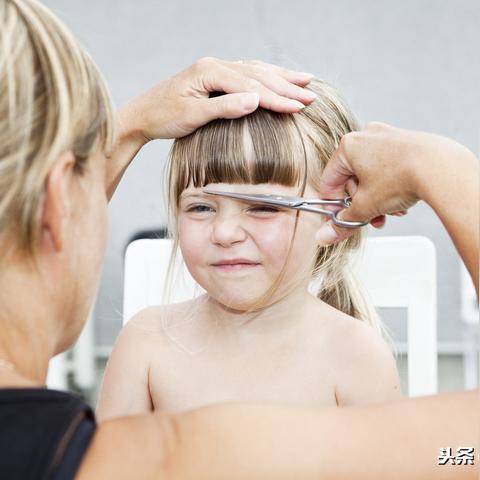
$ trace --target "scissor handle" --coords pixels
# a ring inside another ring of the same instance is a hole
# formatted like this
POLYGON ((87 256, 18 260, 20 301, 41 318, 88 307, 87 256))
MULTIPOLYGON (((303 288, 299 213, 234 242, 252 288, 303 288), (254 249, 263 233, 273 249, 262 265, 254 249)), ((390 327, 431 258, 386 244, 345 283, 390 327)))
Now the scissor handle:
POLYGON ((303 200, 305 199, 299 199, 298 205, 304 204, 309 205, 335 205, 340 206, 344 208, 348 208, 351 204, 351 199, 350 195, 345 197, 340 199, 309 199, 303 200))
POLYGON ((347 228, 356 228, 364 226, 368 224, 370 222, 354 221, 342 220, 338 218, 337 219, 338 212, 339 213, 344 210, 342 210, 334 212, 330 212, 330 216, 334 224, 340 227, 347 228))

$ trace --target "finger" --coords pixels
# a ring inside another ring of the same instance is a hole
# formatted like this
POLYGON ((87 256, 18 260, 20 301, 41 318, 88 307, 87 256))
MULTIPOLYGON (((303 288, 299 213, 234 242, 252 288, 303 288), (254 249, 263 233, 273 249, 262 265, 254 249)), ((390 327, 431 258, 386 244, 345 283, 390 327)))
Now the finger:
POLYGON ((245 75, 258 81, 278 95, 299 101, 306 105, 311 103, 318 97, 315 93, 299 86, 291 82, 277 72, 281 69, 265 64, 245 64, 233 63, 230 67, 239 73, 245 75))
POLYGON ((301 86, 305 86, 316 77, 312 74, 307 72, 302 72, 284 68, 276 65, 267 63, 257 60, 246 62, 256 65, 260 65, 277 74, 286 80, 297 85, 301 86))
MULTIPOLYGON (((368 222, 373 216, 375 219, 375 225, 377 228, 381 228, 385 222, 382 218, 383 217, 369 213, 373 211, 368 199, 361 190, 358 190, 352 198, 352 202, 351 206, 343 210, 338 214, 337 218, 343 220, 368 222)), ((348 228, 340 227, 331 221, 327 221, 317 233, 316 239, 319 244, 324 245, 337 243, 346 239, 356 232, 359 228, 348 228)))
POLYGON ((408 210, 401 210, 390 213, 389 215, 396 216, 404 216, 408 214, 408 210))
MULTIPOLYGON (((359 230, 357 229, 348 229, 337 227, 330 221, 323 224, 316 234, 316 242, 322 246, 332 245, 340 242, 348 238, 359 230)), ((370 223, 373 227, 379 229, 384 227, 386 222, 386 218, 384 214, 371 219, 370 223)))
POLYGON ((351 170, 339 151, 338 149, 332 158, 330 159, 325 168, 320 179, 320 185, 319 192, 322 198, 330 199, 339 198, 347 191, 352 197, 359 187, 353 186, 354 176, 353 171, 351 170), (350 190, 355 190, 351 194, 350 190))
POLYGON ((252 112, 258 108, 260 100, 259 94, 254 92, 252 93, 239 93, 229 94, 205 100, 206 111, 211 117, 211 119, 218 118, 222 118, 231 119, 238 118, 252 112))
POLYGON ((374 204, 370 196, 363 190, 360 187, 352 197, 350 206, 338 213, 337 218, 343 220, 368 222, 372 219, 378 217, 383 214, 374 204))
POLYGON ((343 229, 336 226, 330 221, 325 222, 316 233, 315 239, 318 244, 322 246, 326 246, 335 244, 347 238, 355 233, 357 229, 343 229))
POLYGON ((350 197, 353 197, 356 193, 358 189, 358 182, 356 178, 354 177, 349 177, 346 183, 346 191, 350 197))
POLYGON ((260 100, 260 105, 264 108, 279 112, 288 113, 295 113, 302 109, 305 105, 297 100, 282 97, 266 87, 259 81, 239 73, 232 69, 218 64, 216 65, 212 64, 210 68, 205 71, 202 80, 202 87, 205 93, 216 91, 221 91, 227 93, 238 93, 253 92, 258 93, 260 100))
POLYGON ((370 224, 375 228, 379 229, 384 227, 386 222, 386 217, 385 215, 381 215, 374 218, 370 221, 370 224))
POLYGON ((190 102, 189 113, 190 122, 189 131, 193 131, 200 126, 205 124, 215 119, 221 118, 232 119, 241 117, 254 111, 259 106, 259 95, 255 92, 251 93, 234 93, 206 99, 195 99, 190 102))
POLYGON ((241 65, 253 65, 262 67, 267 70, 281 77, 285 80, 296 85, 303 87, 309 84, 311 80, 315 77, 313 74, 284 68, 279 66, 268 63, 258 60, 250 60, 246 61, 229 62, 225 61, 224 62, 225 65, 229 66, 233 64, 234 66, 241 65))

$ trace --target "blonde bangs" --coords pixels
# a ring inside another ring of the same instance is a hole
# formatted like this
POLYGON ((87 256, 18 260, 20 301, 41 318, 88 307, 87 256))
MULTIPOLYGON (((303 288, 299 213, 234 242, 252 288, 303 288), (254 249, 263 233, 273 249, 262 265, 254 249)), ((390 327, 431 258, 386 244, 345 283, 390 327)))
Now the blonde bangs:
POLYGON ((176 141, 172 148, 169 167, 170 207, 176 208, 181 192, 190 186, 199 188, 211 183, 233 183, 250 184, 273 183, 291 187, 303 185, 305 176, 306 154, 301 134, 292 115, 280 114, 261 109, 243 118, 232 120, 216 120, 197 130, 190 135, 176 141))

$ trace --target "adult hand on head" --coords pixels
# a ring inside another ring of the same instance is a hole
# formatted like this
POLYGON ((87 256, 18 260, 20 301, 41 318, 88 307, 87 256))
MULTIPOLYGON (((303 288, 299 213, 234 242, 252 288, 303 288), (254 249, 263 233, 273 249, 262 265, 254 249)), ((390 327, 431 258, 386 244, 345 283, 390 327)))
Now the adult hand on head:
POLYGON ((132 131, 132 124, 137 135, 145 140, 164 138, 179 138, 192 132, 197 128, 217 118, 237 118, 252 112, 259 106, 279 112, 291 113, 298 111, 315 99, 315 94, 303 88, 310 82, 312 75, 294 71, 258 61, 245 62, 229 62, 214 58, 207 57, 199 60, 194 64, 171 78, 158 84, 126 106, 122 113, 128 120, 128 128, 132 131), (210 98, 211 92, 223 92, 227 94, 210 98))
MULTIPOLYGON (((405 130, 380 123, 370 123, 362 131, 348 133, 343 137, 337 150, 323 172, 320 191, 322 198, 338 198, 344 196, 346 191, 352 198, 352 205, 337 216, 344 220, 369 221, 373 226, 379 228, 385 224, 385 214, 402 216, 407 213, 407 209, 415 204, 420 197, 416 181, 416 164, 431 155, 432 148, 439 148, 438 144, 450 140, 430 134, 405 130)), ((355 229, 339 228, 328 220, 317 233, 317 241, 323 245, 337 243, 353 234, 355 229)))
POLYGON ((218 118, 237 118, 253 112, 260 106, 274 111, 288 113, 297 112, 315 99, 316 94, 304 88, 314 76, 309 74, 290 70, 258 61, 244 62, 230 62, 208 57, 199 60, 194 64, 173 77, 158 84, 129 103, 117 112, 117 136, 114 148, 109 154, 105 181, 107 198, 111 198, 127 167, 143 145, 152 139, 178 138, 187 135, 206 123, 218 118), (225 95, 210 97, 211 92, 224 92, 225 95))

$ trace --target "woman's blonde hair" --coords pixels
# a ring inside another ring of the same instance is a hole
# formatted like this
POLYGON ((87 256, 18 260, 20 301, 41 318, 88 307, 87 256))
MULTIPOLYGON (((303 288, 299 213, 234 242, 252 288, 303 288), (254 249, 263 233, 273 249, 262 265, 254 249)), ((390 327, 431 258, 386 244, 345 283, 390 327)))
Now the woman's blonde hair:
POLYGON ((46 179, 56 159, 64 152, 71 150, 75 158, 75 171, 81 173, 87 165, 87 160, 98 147, 108 151, 113 141, 113 118, 110 98, 104 82, 93 61, 78 44, 66 27, 46 8, 36 0, 1 0, 0 5, 0 238, 13 234, 16 240, 9 243, 25 253, 34 254, 40 225, 46 179))
MULTIPOLYGON (((233 120, 215 120, 186 137, 175 141, 172 148, 168 166, 169 206, 169 225, 174 244, 169 271, 172 271, 178 246, 178 237, 175 221, 177 217, 180 194, 189 186, 202 187, 210 183, 236 183, 257 184, 269 182, 299 188, 298 194, 302 195, 307 184, 318 191, 320 187, 320 178, 326 164, 338 146, 343 135, 358 128, 356 120, 335 89, 326 82, 315 80, 307 87, 318 95, 312 104, 295 114, 281 114, 261 109, 245 117, 233 120), (246 131, 250 136, 254 152, 246 152, 244 138, 246 131)), ((361 231, 335 246, 317 247, 313 271, 308 273, 317 281, 317 297, 344 313, 366 321, 379 330, 382 328, 374 309, 366 299, 350 270, 350 253, 361 246, 361 231)), ((284 268, 270 289, 255 302, 252 310, 264 307, 284 277, 286 262, 284 268)), ((292 240, 296 230, 296 223, 292 240)))

